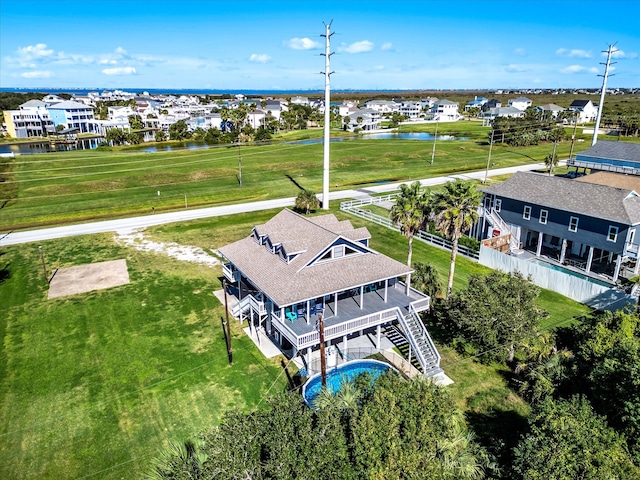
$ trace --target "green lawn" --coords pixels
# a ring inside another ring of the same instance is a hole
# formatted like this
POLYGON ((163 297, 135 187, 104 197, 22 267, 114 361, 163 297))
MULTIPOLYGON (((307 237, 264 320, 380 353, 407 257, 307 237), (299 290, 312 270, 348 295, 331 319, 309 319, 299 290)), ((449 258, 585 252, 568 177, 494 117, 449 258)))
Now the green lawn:
MULTIPOLYGON (((88 150, 22 156, 0 161, 0 174, 5 181, 0 183, 0 203, 3 208, 0 217, 0 231, 123 216, 149 214, 153 208, 157 212, 196 207, 228 204, 295 196, 303 187, 318 192, 322 190, 323 145, 275 143, 271 145, 218 146, 202 150, 175 149, 169 152, 149 153, 130 148, 88 150), (242 186, 238 177, 240 160, 242 165, 242 186)), ((381 182, 403 181, 484 169, 488 158, 488 146, 482 138, 489 129, 474 122, 457 122, 440 126, 444 134, 447 129, 459 129, 452 133, 468 135, 469 140, 437 142, 434 165, 430 165, 433 142, 409 140, 368 140, 365 135, 357 139, 331 143, 331 190, 356 188, 381 182)), ((550 152, 551 144, 514 148, 497 144, 492 149, 492 167, 504 167, 540 161, 550 152)), ((317 129, 294 132, 284 135, 283 140, 321 137, 321 131, 317 129)), ((558 155, 567 156, 570 146, 569 141, 558 145, 558 155)), ((421 125, 411 129, 429 130, 434 125, 421 125)), ((588 148, 584 143, 578 149, 588 148)))
POLYGON ((211 292, 219 287, 220 271, 116 246, 108 233, 42 243, 50 271, 54 268, 126 257, 131 284, 96 292, 48 300, 37 245, 4 248, 0 253, 0 331, 3 341, 0 357, 0 478, 138 478, 151 459, 170 440, 183 440, 217 423, 225 411, 255 409, 268 390, 275 391, 288 387, 279 362, 266 360, 244 334, 237 322, 232 322, 233 366, 229 366, 222 323, 223 309, 211 292))

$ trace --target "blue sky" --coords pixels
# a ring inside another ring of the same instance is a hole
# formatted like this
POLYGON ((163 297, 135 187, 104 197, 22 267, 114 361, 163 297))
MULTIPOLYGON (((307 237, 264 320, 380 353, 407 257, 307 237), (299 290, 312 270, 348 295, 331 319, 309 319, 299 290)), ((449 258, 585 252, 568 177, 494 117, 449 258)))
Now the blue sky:
POLYGON ((576 1, 549 0, 527 1, 412 1, 398 0, 376 1, 270 1, 164 0, 144 1, 128 0, 76 1, 0 0, 0 88, 149 88, 303 90, 324 89, 324 23, 332 22, 331 51, 332 89, 403 89, 588 88, 601 86, 605 58, 601 52, 615 42, 618 49, 608 87, 640 87, 640 0, 576 1))

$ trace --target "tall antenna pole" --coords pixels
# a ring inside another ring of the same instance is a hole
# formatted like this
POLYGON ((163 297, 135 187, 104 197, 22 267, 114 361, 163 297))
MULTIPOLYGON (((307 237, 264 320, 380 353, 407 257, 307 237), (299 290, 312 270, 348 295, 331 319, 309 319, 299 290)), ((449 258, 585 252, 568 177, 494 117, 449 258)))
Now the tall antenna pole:
POLYGON ((321 54, 325 56, 325 71, 323 72, 325 76, 325 98, 324 102, 325 106, 324 119, 324 153, 323 176, 323 189, 322 206, 324 210, 329 210, 329 182, 330 160, 330 76, 333 72, 330 71, 330 56, 333 54, 330 51, 330 38, 332 34, 330 31, 332 21, 325 25, 325 34, 321 35, 326 39, 325 54, 321 54))
POLYGON ((606 88, 607 81, 609 74, 609 70, 611 57, 613 53, 619 51, 615 48, 615 44, 609 46, 607 52, 607 60, 605 64, 605 71, 603 77, 603 82, 600 97, 597 114, 592 141, 592 146, 596 144, 598 135, 599 126, 601 119, 606 88))

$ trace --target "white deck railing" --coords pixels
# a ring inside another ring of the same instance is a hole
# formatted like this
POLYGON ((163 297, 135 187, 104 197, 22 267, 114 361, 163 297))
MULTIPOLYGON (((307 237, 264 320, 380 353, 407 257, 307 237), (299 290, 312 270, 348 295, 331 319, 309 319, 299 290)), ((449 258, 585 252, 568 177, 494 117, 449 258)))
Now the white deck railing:
MULTIPOLYGON (((362 207, 368 205, 374 205, 389 201, 393 201, 398 194, 392 194, 379 197, 371 197, 341 202, 340 207, 341 210, 356 216, 396 231, 400 231, 399 227, 394 224, 388 217, 374 213, 362 207)), ((421 241, 449 251, 452 249, 452 242, 442 237, 420 230, 413 238, 421 241)), ((479 257, 479 253, 463 245, 458 244, 458 254, 477 261, 479 257)))

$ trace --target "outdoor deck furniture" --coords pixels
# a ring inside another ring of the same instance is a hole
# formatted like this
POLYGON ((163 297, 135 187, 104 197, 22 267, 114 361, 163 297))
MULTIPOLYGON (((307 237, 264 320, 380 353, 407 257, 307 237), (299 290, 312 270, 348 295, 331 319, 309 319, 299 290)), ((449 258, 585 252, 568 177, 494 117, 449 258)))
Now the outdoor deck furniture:
POLYGON ((285 313, 286 319, 292 322, 296 321, 297 315, 296 313, 292 311, 286 310, 285 313))

